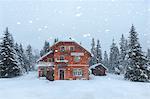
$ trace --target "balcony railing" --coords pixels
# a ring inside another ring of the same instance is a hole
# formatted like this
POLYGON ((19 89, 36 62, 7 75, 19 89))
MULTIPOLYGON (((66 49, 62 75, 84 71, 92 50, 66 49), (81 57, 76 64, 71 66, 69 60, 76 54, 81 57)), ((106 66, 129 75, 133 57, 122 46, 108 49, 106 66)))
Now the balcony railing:
POLYGON ((67 63, 69 61, 67 60, 57 60, 54 62, 63 62, 67 63))
POLYGON ((41 66, 54 66, 54 62, 39 62, 37 65, 38 67, 41 66))

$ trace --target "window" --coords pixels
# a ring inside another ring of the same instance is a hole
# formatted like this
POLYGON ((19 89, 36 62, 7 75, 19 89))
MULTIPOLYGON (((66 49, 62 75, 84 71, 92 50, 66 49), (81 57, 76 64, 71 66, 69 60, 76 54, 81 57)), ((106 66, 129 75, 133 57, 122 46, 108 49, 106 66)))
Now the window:
POLYGON ((82 69, 73 69, 73 76, 82 76, 83 74, 82 69))
POLYGON ((74 51, 75 49, 72 45, 70 48, 70 51, 74 51))
POLYGON ((47 62, 54 62, 54 59, 53 58, 49 58, 48 57, 47 62))
POLYGON ((62 54, 60 57, 60 60, 64 60, 64 56, 62 54))
POLYGON ((75 56, 74 59, 75 62, 80 62, 81 57, 79 56, 75 56))
POLYGON ((60 49, 61 52, 64 52, 65 50, 65 46, 61 46, 60 49))

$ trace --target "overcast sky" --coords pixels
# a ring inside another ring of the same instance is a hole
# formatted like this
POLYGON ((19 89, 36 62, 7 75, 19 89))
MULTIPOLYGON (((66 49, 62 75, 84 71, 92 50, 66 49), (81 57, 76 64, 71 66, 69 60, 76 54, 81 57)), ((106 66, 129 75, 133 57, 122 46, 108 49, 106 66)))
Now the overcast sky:
POLYGON ((145 50, 149 47, 150 49, 150 0, 0 0, 0 35, 2 36, 4 29, 8 26, 10 31, 13 35, 16 41, 25 44, 23 45, 31 44, 34 48, 41 49, 45 40, 49 41, 52 45, 53 39, 57 37, 61 40, 67 40, 70 36, 77 41, 82 43, 87 49, 90 49, 91 38, 93 37, 100 40, 103 51, 105 50, 109 50, 113 37, 117 43, 123 33, 128 38, 128 33, 132 24, 135 24, 136 30, 139 34, 140 41, 144 50, 145 50))

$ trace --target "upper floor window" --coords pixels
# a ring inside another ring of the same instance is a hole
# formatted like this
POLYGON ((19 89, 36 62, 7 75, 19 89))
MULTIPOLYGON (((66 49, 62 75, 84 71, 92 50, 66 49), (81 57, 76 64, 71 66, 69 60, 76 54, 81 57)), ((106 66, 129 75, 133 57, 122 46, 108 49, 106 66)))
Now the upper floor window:
POLYGON ((61 55, 60 58, 60 60, 65 60, 63 55, 61 55))
POLYGON ((61 46, 60 49, 61 52, 64 52, 65 50, 65 46, 61 46))
POLYGON ((81 57, 79 56, 75 56, 74 59, 75 62, 80 62, 81 57))
POLYGON ((54 59, 53 58, 49 58, 48 57, 47 62, 54 62, 54 59))
POLYGON ((70 49, 68 50, 73 51, 75 50, 75 47, 74 46, 70 46, 70 49))

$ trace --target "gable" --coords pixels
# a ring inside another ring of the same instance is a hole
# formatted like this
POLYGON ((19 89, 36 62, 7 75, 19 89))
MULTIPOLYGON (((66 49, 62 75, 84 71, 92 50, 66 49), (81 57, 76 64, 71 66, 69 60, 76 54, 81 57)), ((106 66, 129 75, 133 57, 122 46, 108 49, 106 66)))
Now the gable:
POLYGON ((49 48, 52 49, 52 50, 60 48, 62 46, 67 46, 67 47, 71 46, 75 46, 75 48, 77 48, 81 50, 83 52, 88 54, 90 58, 91 56, 91 55, 89 51, 84 48, 79 44, 73 41, 61 41, 54 44, 54 45, 49 48))
POLYGON ((38 62, 44 60, 44 58, 53 53, 53 51, 50 51, 44 55, 37 60, 36 62, 38 62))

